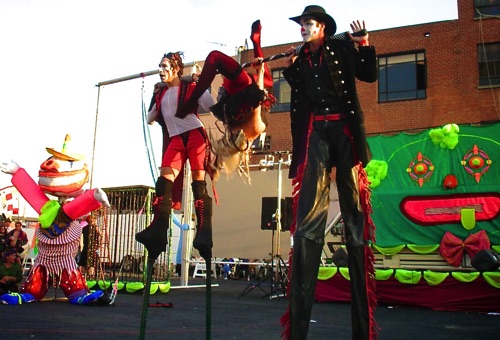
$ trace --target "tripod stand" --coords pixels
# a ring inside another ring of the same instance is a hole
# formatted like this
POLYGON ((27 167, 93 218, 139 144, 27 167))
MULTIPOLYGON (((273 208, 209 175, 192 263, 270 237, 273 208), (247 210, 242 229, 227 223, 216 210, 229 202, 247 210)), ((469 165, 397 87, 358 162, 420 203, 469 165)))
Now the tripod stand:
MULTIPOLYGON (((271 266, 261 267, 254 280, 251 281, 238 298, 245 295, 257 287, 265 293, 264 297, 272 299, 286 296, 286 288, 288 281, 288 270, 286 264, 280 254, 280 233, 282 229, 281 223, 282 219, 282 165, 290 165, 291 161, 289 152, 277 152, 278 158, 278 176, 277 199, 276 211, 273 215, 273 222, 275 222, 276 228, 272 228, 271 266), (270 292, 266 292, 262 287, 264 285, 270 285, 270 292), (288 160, 283 162, 283 154, 288 154, 288 160)), ((274 156, 268 157, 266 155, 265 170, 274 168, 274 156)))
POLYGON ((275 231, 273 228, 272 240, 273 238, 272 247, 273 251, 269 254, 272 256, 271 263, 261 267, 255 277, 249 283, 238 297, 239 298, 258 288, 265 294, 264 298, 274 299, 275 298, 285 297, 286 293, 286 288, 288 281, 288 269, 280 254, 274 253, 274 247, 275 231), (263 288, 267 285, 271 291, 267 291, 263 288))

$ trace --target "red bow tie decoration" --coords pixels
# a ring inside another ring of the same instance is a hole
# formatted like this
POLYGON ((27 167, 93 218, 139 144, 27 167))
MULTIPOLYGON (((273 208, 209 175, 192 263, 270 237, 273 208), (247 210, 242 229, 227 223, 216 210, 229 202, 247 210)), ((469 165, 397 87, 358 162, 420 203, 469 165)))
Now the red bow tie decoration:
POLYGON ((474 234, 469 235, 464 242, 450 232, 448 230, 443 237, 440 246, 439 251, 442 257, 451 265, 459 267, 463 256, 464 248, 471 259, 480 251, 491 247, 489 238, 485 230, 482 230, 474 234))

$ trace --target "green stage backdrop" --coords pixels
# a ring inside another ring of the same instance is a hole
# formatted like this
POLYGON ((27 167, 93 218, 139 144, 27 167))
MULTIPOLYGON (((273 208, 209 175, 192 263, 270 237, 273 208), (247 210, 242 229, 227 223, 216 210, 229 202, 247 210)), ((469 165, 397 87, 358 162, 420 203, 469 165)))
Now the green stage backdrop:
POLYGON ((464 241, 470 235, 485 229, 492 245, 500 245, 500 220, 499 216, 500 202, 500 122, 488 125, 478 126, 458 126, 453 124, 415 134, 402 133, 392 136, 377 136, 368 138, 368 142, 373 155, 372 161, 367 167, 368 176, 372 183, 372 193, 373 219, 377 228, 376 245, 380 247, 390 247, 408 244, 415 245, 438 245, 447 230, 464 241))

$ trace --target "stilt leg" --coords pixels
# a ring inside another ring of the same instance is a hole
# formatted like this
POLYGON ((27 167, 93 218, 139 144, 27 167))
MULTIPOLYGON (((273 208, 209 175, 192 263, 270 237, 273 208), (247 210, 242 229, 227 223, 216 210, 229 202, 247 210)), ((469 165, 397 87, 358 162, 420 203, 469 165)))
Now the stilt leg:
POLYGON ((145 340, 145 332, 147 319, 147 315, 149 303, 150 292, 152 277, 153 270, 155 259, 148 258, 147 265, 147 274, 146 285, 144 289, 143 298, 143 302, 141 319, 139 340, 145 340))
POLYGON ((206 332, 206 340, 210 340, 211 338, 211 280, 212 276, 211 271, 211 258, 207 258, 205 264, 206 262, 206 326, 205 324, 206 332))
POLYGON ((211 266, 212 248, 213 244, 212 239, 212 226, 211 222, 212 212, 212 199, 207 193, 205 181, 193 181, 192 185, 194 200, 195 198, 195 207, 197 219, 197 232, 193 244, 205 261, 206 271, 206 338, 207 340, 211 338, 211 266))

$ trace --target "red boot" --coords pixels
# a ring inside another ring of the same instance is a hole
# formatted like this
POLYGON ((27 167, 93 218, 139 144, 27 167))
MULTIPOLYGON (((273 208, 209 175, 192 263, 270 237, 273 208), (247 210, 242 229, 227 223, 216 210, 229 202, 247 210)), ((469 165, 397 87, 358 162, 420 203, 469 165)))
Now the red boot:
MULTIPOLYGON (((250 39, 253 43, 254 55, 255 58, 264 58, 263 52, 261 46, 261 31, 262 27, 259 19, 252 24, 251 31, 250 39)), ((273 79, 266 63, 264 66, 264 88, 273 88, 273 79)))
POLYGON ((194 248, 198 250, 201 256, 208 262, 212 255, 212 249, 213 245, 212 236, 212 199, 208 194, 206 188, 206 181, 193 181, 192 185, 193 195, 195 202, 195 208, 197 220, 196 231, 196 235, 193 241, 194 248))

